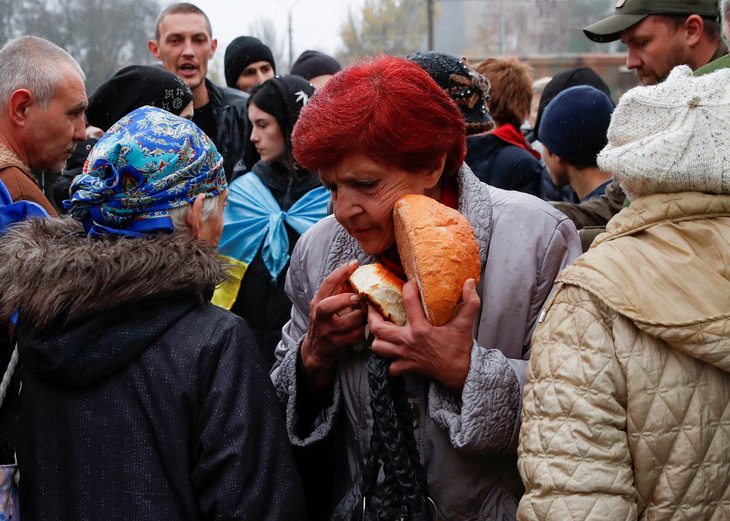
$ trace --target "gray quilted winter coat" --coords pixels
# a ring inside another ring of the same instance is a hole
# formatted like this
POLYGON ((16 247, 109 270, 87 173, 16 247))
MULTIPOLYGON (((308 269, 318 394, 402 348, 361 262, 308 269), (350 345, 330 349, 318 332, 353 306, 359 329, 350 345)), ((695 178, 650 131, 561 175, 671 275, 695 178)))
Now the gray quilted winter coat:
MULTIPOLYGON (((523 488, 516 468, 516 450, 520 423, 521 399, 532 331, 558 272, 580 254, 580 243, 572 222, 549 205, 530 195, 496 189, 483 183, 464 165, 458 174, 459 192, 458 210, 470 220, 480 245, 482 273, 478 289, 483 305, 476 321, 470 371, 461 397, 450 393, 436 383, 411 374, 406 377, 409 400, 417 413, 415 436, 427 476, 430 495, 439 509, 439 519, 480 519, 513 520, 523 488)), ((333 429, 344 438, 347 450, 344 473, 351 481, 367 453, 372 423, 367 376, 368 351, 353 351, 340 361, 331 403, 304 437, 298 428, 296 364, 298 350, 308 327, 309 304, 325 277, 340 265, 356 258, 361 265, 379 260, 364 252, 332 216, 305 232, 293 252, 286 290, 293 303, 292 318, 283 329, 283 338, 277 349, 278 365, 271 374, 280 399, 286 404, 287 425, 292 443, 305 446, 328 435, 333 429)), ((351 483, 344 482, 339 497, 343 496, 351 483)))

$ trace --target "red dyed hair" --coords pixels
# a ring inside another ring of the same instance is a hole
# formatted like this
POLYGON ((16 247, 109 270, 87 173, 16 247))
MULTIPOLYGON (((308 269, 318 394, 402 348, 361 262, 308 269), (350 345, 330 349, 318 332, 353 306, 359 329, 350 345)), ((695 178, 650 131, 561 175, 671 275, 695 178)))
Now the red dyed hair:
POLYGON ((351 153, 361 152, 377 161, 384 161, 408 172, 437 168, 442 156, 446 154, 444 177, 453 176, 462 164, 466 153, 466 130, 462 116, 456 104, 420 66, 411 60, 390 56, 377 56, 357 63, 341 71, 327 82, 311 99, 301 112, 292 134, 293 154, 299 164, 307 170, 314 172, 336 164, 351 153))

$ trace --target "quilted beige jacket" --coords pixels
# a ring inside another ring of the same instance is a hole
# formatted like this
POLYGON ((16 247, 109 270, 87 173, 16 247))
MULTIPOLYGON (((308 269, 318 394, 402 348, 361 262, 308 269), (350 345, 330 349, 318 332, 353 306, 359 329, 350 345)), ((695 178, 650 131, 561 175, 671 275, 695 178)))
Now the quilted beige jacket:
POLYGON ((518 466, 527 489, 517 512, 520 520, 669 520, 730 520, 730 197, 689 192, 676 194, 658 194, 638 199, 614 218, 594 246, 557 277, 558 289, 549 301, 534 336, 523 407, 518 466))

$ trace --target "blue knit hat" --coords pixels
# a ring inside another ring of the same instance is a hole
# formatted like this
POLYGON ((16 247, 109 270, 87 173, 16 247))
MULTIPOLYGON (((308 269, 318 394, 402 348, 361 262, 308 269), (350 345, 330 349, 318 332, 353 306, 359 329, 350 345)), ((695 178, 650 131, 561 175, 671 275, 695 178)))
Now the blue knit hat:
POLYGON ((609 97, 603 92, 591 86, 581 85, 564 90, 551 101, 544 111, 538 133, 539 140, 553 153, 571 164, 586 166, 597 166, 597 155, 607 144, 607 133, 614 107, 609 97))

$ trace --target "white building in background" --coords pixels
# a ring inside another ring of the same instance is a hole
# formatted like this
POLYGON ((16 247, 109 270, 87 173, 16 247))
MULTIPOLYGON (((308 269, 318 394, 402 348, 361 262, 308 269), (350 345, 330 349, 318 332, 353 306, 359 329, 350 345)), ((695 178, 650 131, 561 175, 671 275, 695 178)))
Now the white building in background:
POLYGON ((589 52, 616 52, 617 45, 593 44, 583 35, 582 28, 599 19, 614 8, 615 0, 435 0, 434 45, 435 50, 472 58, 506 55, 527 56, 541 54, 555 54, 589 52))

